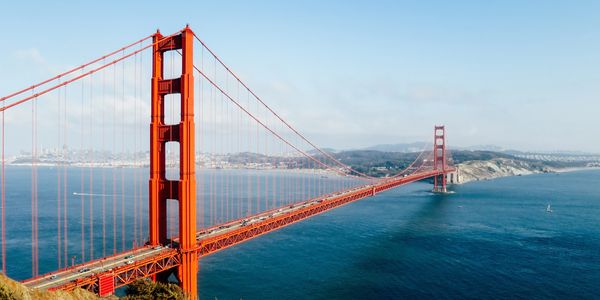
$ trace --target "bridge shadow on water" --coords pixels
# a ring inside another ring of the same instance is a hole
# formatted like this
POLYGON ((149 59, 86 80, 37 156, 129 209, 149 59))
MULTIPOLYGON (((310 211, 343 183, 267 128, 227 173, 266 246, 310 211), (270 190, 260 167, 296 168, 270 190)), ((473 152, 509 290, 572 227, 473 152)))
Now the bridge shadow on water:
MULTIPOLYGON (((424 197, 417 197, 426 200, 415 212, 401 216, 402 220, 389 227, 393 228, 367 242, 359 255, 354 258, 354 262, 349 264, 347 272, 342 272, 340 277, 327 283, 323 290, 315 294, 320 299, 386 299, 436 297, 433 293, 419 289, 417 282, 426 278, 426 274, 418 274, 424 270, 416 270, 415 267, 421 263, 427 263, 434 248, 441 247, 437 243, 443 240, 439 234, 445 230, 448 208, 452 197, 447 194, 439 194, 429 193, 424 197)), ((390 197, 389 201, 393 201, 395 197, 390 197)), ((407 195, 398 195, 397 197, 404 197, 407 195)))

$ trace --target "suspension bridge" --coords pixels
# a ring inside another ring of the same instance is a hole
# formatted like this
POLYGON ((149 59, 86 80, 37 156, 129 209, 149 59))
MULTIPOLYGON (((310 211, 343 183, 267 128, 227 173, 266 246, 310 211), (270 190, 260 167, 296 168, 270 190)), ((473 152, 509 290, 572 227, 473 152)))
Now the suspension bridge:
POLYGON ((164 281, 175 279, 192 298, 198 298, 197 283, 198 259, 340 206, 419 180, 433 179, 433 192, 446 192, 446 176, 454 171, 446 144, 445 126, 435 126, 432 146, 415 155, 392 176, 373 177, 344 163, 343 159, 318 147, 271 108, 188 27, 181 31, 165 36, 158 32, 62 73, 1 98, 2 138, 1 194, 2 202, 2 270, 6 275, 19 277, 27 287, 52 290, 70 290, 80 287, 103 296, 113 294, 116 289, 143 278, 164 281))

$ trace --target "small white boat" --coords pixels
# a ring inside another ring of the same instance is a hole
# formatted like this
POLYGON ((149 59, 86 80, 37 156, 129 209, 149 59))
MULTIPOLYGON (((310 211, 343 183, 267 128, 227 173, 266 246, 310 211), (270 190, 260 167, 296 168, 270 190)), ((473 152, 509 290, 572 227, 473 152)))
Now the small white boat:
POLYGON ((546 212, 550 213, 554 211, 551 209, 551 205, 549 203, 546 210, 546 212))

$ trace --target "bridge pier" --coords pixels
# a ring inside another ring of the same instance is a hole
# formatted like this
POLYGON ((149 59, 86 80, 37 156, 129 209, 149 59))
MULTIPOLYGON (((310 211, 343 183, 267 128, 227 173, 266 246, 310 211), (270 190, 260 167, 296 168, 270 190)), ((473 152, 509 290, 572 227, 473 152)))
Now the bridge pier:
POLYGON ((102 297, 108 296, 113 294, 115 289, 114 286, 114 276, 111 274, 101 274, 103 275, 99 276, 98 283, 98 295, 102 297))

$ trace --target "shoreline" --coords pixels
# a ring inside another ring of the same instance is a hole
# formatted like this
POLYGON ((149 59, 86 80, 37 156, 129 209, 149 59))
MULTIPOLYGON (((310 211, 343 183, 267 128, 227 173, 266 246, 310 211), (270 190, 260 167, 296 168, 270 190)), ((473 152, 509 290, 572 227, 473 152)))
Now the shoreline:
POLYGON ((564 173, 581 171, 594 170, 600 170, 600 167, 569 167, 565 168, 555 169, 555 173, 564 173))

